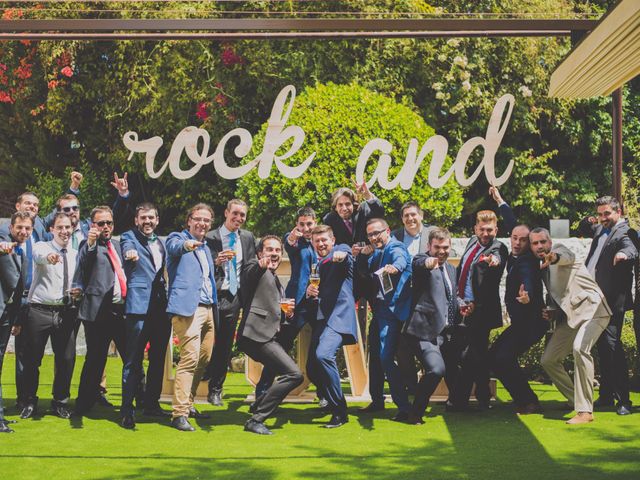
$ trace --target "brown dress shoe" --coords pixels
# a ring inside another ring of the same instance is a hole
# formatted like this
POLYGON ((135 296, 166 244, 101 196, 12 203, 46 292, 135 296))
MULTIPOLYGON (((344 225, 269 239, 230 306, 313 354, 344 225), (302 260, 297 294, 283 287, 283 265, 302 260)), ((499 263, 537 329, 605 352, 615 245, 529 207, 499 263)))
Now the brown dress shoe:
POLYGON ((577 424, 583 424, 592 422, 594 419, 593 414, 589 412, 578 412, 575 416, 565 422, 568 424, 574 425, 577 424))

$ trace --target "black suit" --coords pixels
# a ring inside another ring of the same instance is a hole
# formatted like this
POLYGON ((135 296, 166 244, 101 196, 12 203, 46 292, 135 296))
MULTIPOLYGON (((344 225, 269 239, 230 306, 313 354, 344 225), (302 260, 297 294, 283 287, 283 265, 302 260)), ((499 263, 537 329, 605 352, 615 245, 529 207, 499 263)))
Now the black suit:
MULTIPOLYGON (((628 367, 621 340, 621 335, 625 311, 633 308, 632 301, 631 287, 633 280, 633 265, 638 253, 628 234, 629 224, 623 219, 613 227, 607 238, 595 265, 595 280, 604 294, 608 304, 613 313, 609 324, 597 341, 597 346, 600 363, 601 376, 600 395, 604 400, 608 401, 616 397, 620 404, 630 405, 629 390, 628 367), (628 260, 621 262, 614 266, 614 256, 620 252, 626 254, 628 260)), ((594 254, 599 240, 603 233, 603 227, 599 225, 592 228, 594 239, 584 265, 588 265, 594 254)))
MULTIPOLYGON (((22 261, 19 255, 14 253, 10 254, 0 254, 0 378, 1 380, 2 369, 4 356, 11 333, 14 316, 9 313, 15 307, 11 304, 7 303, 11 298, 22 298, 21 278, 22 266, 22 261)), ((0 422, 4 422, 4 413, 2 393, 2 387, 0 382, 0 422)), ((0 236, 0 241, 13 241, 12 237, 8 236, 0 236)))
MULTIPOLYGON (((104 242, 99 240, 93 250, 89 250, 87 241, 83 241, 79 249, 72 287, 82 289, 83 295, 79 305, 78 318, 83 322, 85 333, 87 351, 81 375, 76 408, 79 413, 87 412, 95 403, 99 390, 99 386, 106 362, 109 345, 113 339, 121 356, 125 359, 126 353, 124 312, 124 304, 113 304, 114 285, 117 280, 104 242)), ((111 240, 114 249, 120 259, 121 265, 124 265, 119 244, 116 240, 111 240)))
POLYGON ((352 230, 350 233, 342 219, 334 209, 323 217, 323 223, 331 227, 333 231, 336 245, 343 244, 351 245, 356 242, 367 241, 366 230, 367 221, 373 218, 384 218, 384 208, 381 202, 376 198, 360 203, 358 208, 353 214, 351 218, 352 224, 352 230))
MULTIPOLYGON (((206 372, 209 379, 209 392, 221 392, 228 370, 228 366, 232 352, 234 337, 238 323, 241 306, 243 302, 243 293, 246 289, 241 278, 239 289, 234 296, 229 290, 221 289, 225 278, 226 263, 215 267, 214 274, 219 303, 218 312, 219 320, 215 330, 215 341, 210 362, 206 372)), ((239 229, 237 232, 242 250, 242 269, 244 269, 248 261, 256 258, 255 239, 252 233, 246 230, 239 229)), ((207 234, 206 241, 214 259, 223 249, 220 227, 207 234)), ((242 271, 238 274, 242 277, 242 271)))
MULTIPOLYGON (((476 385, 476 397, 481 404, 487 405, 490 400, 489 380, 490 380, 488 351, 490 330, 503 326, 502 309, 499 294, 499 286, 507 262, 508 254, 507 246, 495 239, 485 247, 481 245, 471 263, 469 279, 474 301, 474 311, 454 333, 454 342, 459 348, 460 356, 456 365, 451 365, 450 369, 456 369, 455 382, 451 389, 449 399, 451 403, 460 408, 466 408, 474 381, 476 385), (491 268, 487 262, 478 262, 481 255, 487 256, 493 255, 499 259, 499 265, 491 268)), ((460 277, 465 263, 478 244, 477 238, 473 237, 468 243, 456 272, 457 283, 460 283, 460 277)), ((464 292, 460 292, 461 297, 465 296, 464 292)))
POLYGON ((492 368, 512 397, 517 407, 538 403, 537 397, 529 385, 527 377, 520 368, 517 358, 542 339, 548 327, 548 323, 542 319, 543 298, 542 291, 542 284, 539 259, 528 250, 527 252, 517 257, 510 255, 507 262, 507 272, 505 299, 507 310, 511 319, 511 325, 500 335, 491 348, 489 353, 492 368), (530 303, 522 304, 515 299, 519 296, 519 289, 523 284, 530 298, 530 303))
POLYGON ((272 414, 278 406, 291 391, 301 384, 304 378, 296 363, 275 339, 280 326, 282 316, 279 303, 283 290, 274 272, 260 268, 257 259, 253 259, 244 264, 242 280, 245 290, 245 299, 243 307, 243 317, 238 330, 238 347, 253 359, 261 363, 275 373, 277 378, 267 390, 257 398, 254 407, 253 420, 262 422, 272 414))
POLYGON ((418 383, 412 408, 413 414, 420 417, 425 413, 430 398, 443 376, 447 373, 449 363, 453 360, 452 355, 451 333, 459 319, 458 312, 457 291, 455 281, 455 268, 448 263, 430 270, 425 267, 425 260, 430 257, 425 254, 417 254, 412 261, 413 280, 412 287, 412 312, 403 329, 409 344, 423 365, 425 372, 418 383), (449 281, 447 284, 444 275, 448 275, 449 281), (450 285, 451 289, 448 293, 446 285, 450 285))

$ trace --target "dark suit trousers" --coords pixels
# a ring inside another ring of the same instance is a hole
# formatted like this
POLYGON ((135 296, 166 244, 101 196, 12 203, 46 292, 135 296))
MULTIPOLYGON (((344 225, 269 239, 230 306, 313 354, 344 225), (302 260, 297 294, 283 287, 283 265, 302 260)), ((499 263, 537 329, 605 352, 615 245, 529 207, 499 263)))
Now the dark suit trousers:
POLYGON ((0 319, 0 421, 4 420, 4 410, 3 401, 1 380, 2 374, 2 369, 4 357, 6 350, 11 334, 11 326, 8 317, 5 313, 0 319))
POLYGON ((218 328, 215 335, 215 341, 210 362, 207 371, 209 378, 209 392, 221 391, 227 375, 229 363, 231 357, 234 339, 237 328, 241 306, 240 300, 238 295, 234 296, 229 292, 224 290, 219 292, 219 317, 218 328))
POLYGON ((611 318, 609 324, 605 329, 596 344, 599 358, 599 362, 601 377, 601 383, 599 393, 600 397, 607 400, 612 399, 617 399, 619 403, 630 405, 629 390, 629 383, 627 362, 621 340, 621 334, 624 321, 624 312, 621 313, 617 312, 611 318))
POLYGON ((91 409, 96 401, 99 390, 99 386, 106 363, 109 345, 113 339, 122 357, 126 359, 125 326, 123 313, 124 305, 105 302, 94 321, 83 321, 87 351, 81 375, 78 396, 76 403, 76 411, 83 413, 91 409))
MULTIPOLYGON (((19 407, 23 405, 26 399, 26 388, 24 380, 24 364, 25 336, 19 335, 15 337, 14 351, 15 355, 15 377, 17 396, 17 403, 19 407)), ((12 324, 17 324, 24 325, 28 312, 28 307, 27 298, 25 295, 22 299, 21 306, 17 314, 18 318, 11 319, 12 324)))
POLYGON ((479 403, 487 405, 490 401, 490 392, 489 383, 490 379, 489 356, 488 350, 490 330, 484 327, 471 324, 467 326, 459 326, 454 331, 452 341, 457 359, 446 367, 448 372, 449 401, 459 407, 467 406, 474 382, 476 386, 475 394, 479 403))
MULTIPOLYGON (((308 313, 305 311, 297 311, 291 323, 283 324, 275 339, 282 347, 287 353, 292 349, 294 342, 300 331, 308 321, 307 317, 308 313)), ((256 398, 264 393, 273 382, 275 375, 269 368, 265 366, 262 371, 261 377, 256 387, 256 398)), ((313 372, 306 372, 310 380, 317 386, 316 379, 313 378, 313 372)))
POLYGON ((517 358, 542 339, 548 328, 548 324, 542 320, 534 321, 527 320, 516 324, 512 323, 496 340, 489 351, 491 366, 496 375, 510 394, 515 404, 521 406, 538 402, 538 398, 529 385, 527 377, 520 367, 517 358))
POLYGON ((282 402, 288 394, 303 382, 304 376, 293 359, 287 353, 278 342, 273 339, 265 343, 256 342, 245 337, 241 337, 238 344, 240 349, 252 358, 271 370, 277 377, 270 387, 261 395, 256 397, 252 419, 259 422, 263 422, 270 416, 282 402))
POLYGON ((446 370, 445 366, 448 359, 448 351, 451 347, 449 337, 450 336, 446 335, 439 335, 436 340, 432 341, 422 340, 406 334, 407 341, 424 368, 424 374, 419 381, 417 385, 413 404, 411 408, 412 412, 419 417, 423 416, 426 410, 431 396, 437 387, 441 379, 445 376, 446 370))
POLYGON ((151 409, 158 408, 161 391, 165 357, 171 331, 171 322, 169 316, 166 312, 164 302, 151 300, 148 315, 126 315, 125 321, 126 335, 126 352, 122 374, 122 398, 121 415, 134 415, 133 402, 143 376, 143 360, 146 346, 149 342, 148 361, 144 399, 144 409, 151 409))
POLYGON ((47 342, 50 337, 54 356, 55 370, 53 388, 53 400, 59 402, 68 400, 70 396, 70 386, 75 365, 77 309, 68 309, 52 310, 45 306, 31 305, 27 320, 24 324, 20 336, 24 336, 25 348, 23 357, 24 369, 25 401, 30 404, 37 404, 38 399, 37 394, 39 383, 39 371, 47 342))
POLYGON ((344 344, 343 336, 328 326, 325 320, 313 320, 312 325, 312 336, 307 367, 310 378, 316 378, 319 396, 327 400, 331 413, 343 416, 347 416, 347 407, 346 400, 342 391, 339 372, 336 361, 337 350, 344 344))

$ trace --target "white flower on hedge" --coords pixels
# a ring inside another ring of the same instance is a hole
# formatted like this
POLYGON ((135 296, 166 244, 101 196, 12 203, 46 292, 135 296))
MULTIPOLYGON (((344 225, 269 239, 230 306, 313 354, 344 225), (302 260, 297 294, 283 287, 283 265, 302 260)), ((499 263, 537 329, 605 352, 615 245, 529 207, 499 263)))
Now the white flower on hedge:
POLYGON ((478 87, 476 87, 475 92, 476 95, 478 96, 482 96, 482 90, 478 87))
POLYGON ((462 71, 459 76, 460 79, 463 80, 467 80, 469 79, 471 75, 470 72, 466 71, 462 71))
POLYGON ((438 91, 442 90, 443 86, 444 85, 440 82, 437 82, 432 84, 432 89, 438 91))
POLYGON ((445 96, 444 92, 438 91, 435 96, 436 99, 441 100, 445 99, 445 96))
POLYGON ((463 68, 467 66, 468 62, 466 56, 456 56, 455 58, 454 56, 453 63, 456 65, 463 68))
POLYGON ((450 38, 452 39, 447 40, 447 45, 452 46, 450 47, 455 47, 459 46, 460 42, 460 40, 455 38, 450 38))
POLYGON ((520 86, 518 90, 520 91, 523 97, 530 97, 532 96, 532 92, 527 86, 523 85, 521 86, 520 86))
POLYGON ((471 85, 469 81, 467 80, 465 80, 461 85, 463 90, 467 91, 471 90, 471 85))
POLYGON ((525 75, 524 82, 527 84, 531 83, 533 81, 533 77, 531 75, 527 75, 526 77, 525 75))
POLYGON ((447 60, 447 55, 445 54, 439 54, 441 55, 437 55, 439 56, 437 57, 439 61, 444 62, 447 60))
POLYGON ((450 113, 454 114, 460 112, 464 108, 463 104, 459 102, 451 108, 450 113))

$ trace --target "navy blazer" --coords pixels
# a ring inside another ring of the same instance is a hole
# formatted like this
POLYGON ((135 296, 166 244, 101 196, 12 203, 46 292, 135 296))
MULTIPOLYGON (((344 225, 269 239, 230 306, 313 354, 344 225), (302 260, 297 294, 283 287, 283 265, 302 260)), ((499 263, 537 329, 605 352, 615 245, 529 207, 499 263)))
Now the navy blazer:
POLYGON ((375 198, 360 203, 358 208, 353 214, 351 219, 352 223, 352 231, 350 234, 341 217, 333 210, 323 217, 323 223, 331 227, 335 238, 335 244, 346 244, 350 246, 356 242, 368 242, 366 231, 366 225, 368 221, 373 218, 384 218, 384 208, 379 199, 375 198))
POLYGON ((139 256, 137 261, 125 260, 124 267, 127 279, 127 296, 125 302, 125 314, 146 315, 149 310, 150 303, 153 295, 153 303, 160 302, 159 308, 165 311, 167 302, 166 286, 163 273, 165 268, 166 256, 166 250, 164 242, 159 237, 157 240, 163 259, 157 274, 148 238, 137 229, 132 229, 123 233, 120 239, 122 256, 129 250, 135 250, 139 256))
POLYGON ((507 310, 513 325, 517 324, 521 322, 538 321, 542 321, 542 309, 544 305, 540 265, 540 261, 529 249, 527 252, 517 257, 510 255, 507 262, 507 271, 505 297, 505 302, 507 310), (516 300, 521 285, 523 285, 529 296, 530 300, 529 304, 522 304, 516 300))
POLYGON ((411 308, 411 258, 404 244, 397 240, 391 238, 383 249, 376 249, 368 258, 364 255, 358 255, 357 266, 360 272, 367 275, 367 286, 366 291, 369 300, 373 306, 381 301, 401 321, 405 321, 409 316, 411 308), (374 272, 389 264, 395 267, 400 273, 391 276, 393 286, 393 290, 384 295, 384 300, 380 299, 382 288, 379 278, 374 272))
MULTIPOLYGON (((184 242, 193 238, 186 229, 180 232, 173 232, 166 238, 167 262, 167 268, 169 281, 167 313, 187 317, 194 315, 200 302, 200 295, 204 277, 201 265, 194 251, 188 252, 184 249, 184 242)), ((212 293, 214 306, 218 303, 215 285, 214 266, 210 250, 207 246, 203 244, 202 248, 208 261, 210 272, 209 277, 212 284, 212 293)), ((217 314, 215 317, 217 322, 217 314)))
MULTIPOLYGON (((430 256, 426 254, 418 254, 413 258, 412 265, 413 276, 412 281, 412 313, 403 328, 404 332, 420 339, 433 342, 446 326, 448 318, 448 302, 442 270, 437 267, 431 270, 426 268, 425 261, 430 256)), ((458 314, 458 301, 457 288, 455 280, 455 267, 447 262, 443 265, 451 282, 454 307, 456 314, 453 320, 454 324, 458 324, 461 318, 458 314)))
POLYGON ((291 275, 285 290, 285 294, 287 298, 295 298, 296 305, 301 303, 304 299, 311 271, 312 265, 317 262, 317 256, 309 241, 303 238, 299 238, 296 246, 292 246, 287 242, 290 232, 283 237, 283 242, 284 248, 288 255, 291 268, 291 275))
MULTIPOLYGON (((631 288, 633 281, 633 265, 638 253, 629 236, 629 225, 627 221, 623 221, 613 227, 603 247, 595 267, 595 279, 604 294, 608 304, 614 314, 620 315, 633 307, 631 288), (626 254, 628 261, 618 262, 614 267, 613 260, 618 251, 626 254)), ((603 233, 602 225, 592 226, 593 240, 585 264, 586 266, 596 249, 598 241, 603 233)))
POLYGON ((318 300, 307 298, 305 304, 310 312, 311 318, 317 318, 317 311, 319 307, 328 327, 345 336, 344 344, 355 344, 357 340, 357 323, 355 305, 355 300, 353 294, 353 279, 354 263, 350 248, 346 245, 336 245, 332 250, 321 262, 319 266, 320 282, 318 300), (346 258, 341 262, 332 262, 334 252, 347 252, 346 258))
MULTIPOLYGON (((115 278, 115 273, 107 252, 107 245, 99 239, 94 250, 88 250, 88 244, 85 239, 80 244, 76 262, 76 267, 73 279, 72 288, 80 288, 84 292, 79 307, 78 318, 83 321, 94 322, 104 302, 112 303, 113 293, 115 278)), ((119 241, 111 239, 113 247, 119 258, 124 267, 119 241)))

